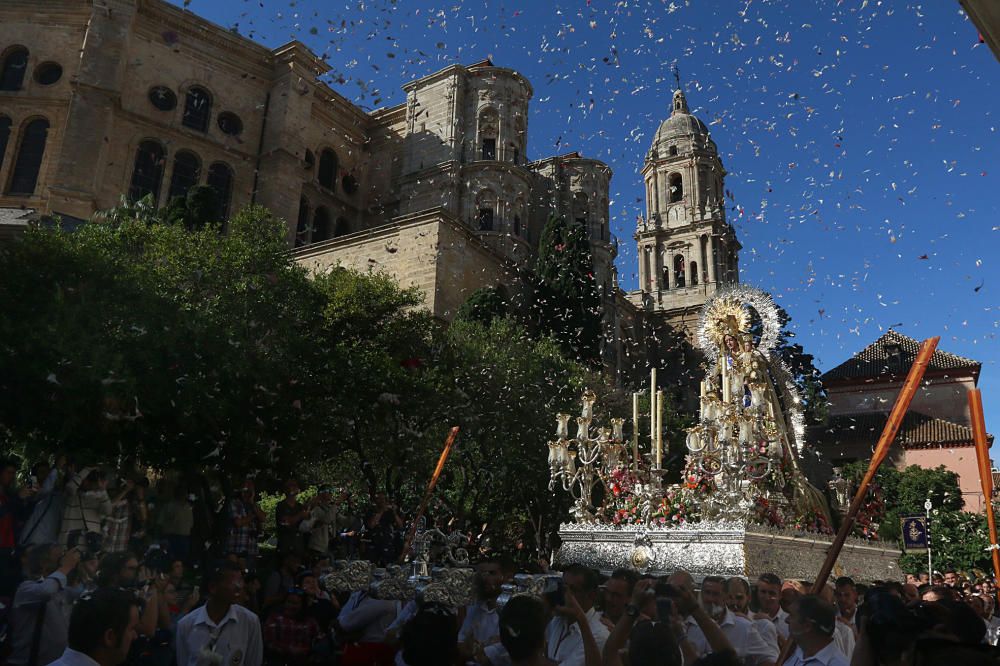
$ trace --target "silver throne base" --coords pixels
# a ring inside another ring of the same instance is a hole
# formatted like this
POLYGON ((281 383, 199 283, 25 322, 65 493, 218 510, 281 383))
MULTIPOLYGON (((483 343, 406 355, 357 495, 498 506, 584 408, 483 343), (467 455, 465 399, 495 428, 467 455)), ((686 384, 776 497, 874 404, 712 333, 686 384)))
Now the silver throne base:
MULTIPOLYGON (((688 571, 698 582, 706 575, 741 576, 753 579, 765 572, 775 573, 783 578, 810 581, 816 576, 833 538, 811 533, 772 529, 761 526, 716 522, 701 522, 687 525, 664 527, 618 526, 598 524, 562 524, 559 531, 563 543, 553 558, 556 566, 580 563, 608 574, 616 568, 630 567, 652 575, 666 575, 680 568, 688 571)), ((850 576, 861 583, 879 580, 902 580, 902 574, 898 566, 899 549, 849 537, 833 569, 834 576, 850 576)))

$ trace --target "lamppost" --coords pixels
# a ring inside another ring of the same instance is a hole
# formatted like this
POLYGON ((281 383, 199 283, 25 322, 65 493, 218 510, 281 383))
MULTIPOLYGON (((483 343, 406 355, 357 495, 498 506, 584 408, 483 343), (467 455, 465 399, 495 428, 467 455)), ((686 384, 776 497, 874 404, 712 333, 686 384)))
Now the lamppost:
POLYGON ((924 506, 926 514, 926 522, 925 526, 927 545, 928 569, 928 582, 933 585, 932 551, 931 553, 930 522, 930 514, 932 506, 931 500, 928 497, 925 501, 924 506))

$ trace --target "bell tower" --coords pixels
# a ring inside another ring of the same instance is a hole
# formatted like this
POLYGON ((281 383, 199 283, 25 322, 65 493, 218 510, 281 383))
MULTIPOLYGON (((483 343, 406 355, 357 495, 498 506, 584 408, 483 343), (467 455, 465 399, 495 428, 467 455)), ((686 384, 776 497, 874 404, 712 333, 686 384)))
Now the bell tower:
POLYGON ((673 94, 671 114, 658 128, 642 169, 646 195, 646 216, 638 220, 635 238, 638 247, 639 269, 639 292, 631 295, 634 303, 692 338, 703 304, 722 286, 739 282, 738 253, 741 247, 725 217, 724 184, 725 172, 714 143, 705 124, 690 113, 686 97, 679 87, 673 94))

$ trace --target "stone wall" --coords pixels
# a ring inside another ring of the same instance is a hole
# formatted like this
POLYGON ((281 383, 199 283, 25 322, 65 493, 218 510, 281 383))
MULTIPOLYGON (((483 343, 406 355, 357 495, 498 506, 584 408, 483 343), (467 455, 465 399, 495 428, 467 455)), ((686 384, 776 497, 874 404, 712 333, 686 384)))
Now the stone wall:
POLYGON ((516 289, 516 276, 501 255, 485 246, 461 224, 441 211, 430 211, 420 214, 398 218, 389 224, 298 249, 293 254, 295 261, 314 273, 323 273, 339 266, 362 272, 383 272, 394 278, 404 287, 415 287, 423 293, 426 306, 436 318, 449 321, 453 319, 462 303, 477 289, 500 284, 516 289))

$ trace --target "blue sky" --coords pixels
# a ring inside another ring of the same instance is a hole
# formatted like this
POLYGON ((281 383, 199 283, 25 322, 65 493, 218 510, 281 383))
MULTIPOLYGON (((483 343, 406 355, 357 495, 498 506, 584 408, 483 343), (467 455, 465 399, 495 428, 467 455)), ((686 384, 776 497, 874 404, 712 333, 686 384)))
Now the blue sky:
POLYGON ((940 334, 942 349, 980 360, 988 430, 1000 432, 1000 132, 1000 66, 954 1, 894 2, 875 0, 643 0, 512 3, 500 2, 194 0, 175 3, 272 47, 297 38, 328 59, 338 91, 368 109, 403 102, 402 83, 456 62, 469 64, 490 57, 496 65, 519 69, 533 84, 528 153, 532 159, 575 150, 608 163, 614 172, 611 188, 613 229, 622 242, 618 264, 622 287, 635 288, 634 220, 643 209, 640 166, 659 122, 668 115, 674 62, 679 67, 691 108, 709 126, 729 173, 730 215, 742 243, 741 279, 771 292, 792 317, 797 338, 826 371, 892 327, 919 339, 940 334))

